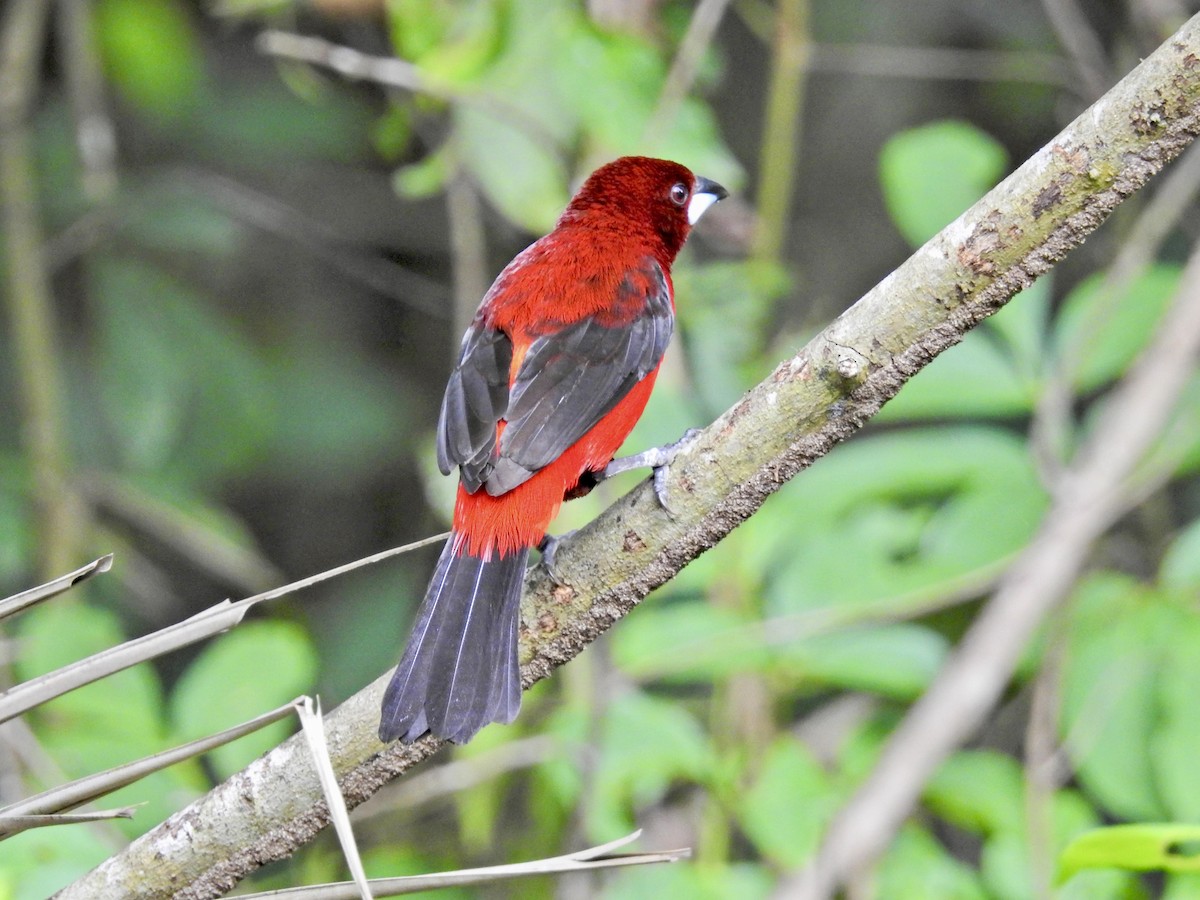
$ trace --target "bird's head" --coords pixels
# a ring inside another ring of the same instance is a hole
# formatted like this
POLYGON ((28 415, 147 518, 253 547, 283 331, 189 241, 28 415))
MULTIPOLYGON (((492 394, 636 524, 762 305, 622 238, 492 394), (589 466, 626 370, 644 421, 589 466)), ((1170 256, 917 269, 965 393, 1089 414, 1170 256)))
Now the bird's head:
POLYGON ((729 195, 722 186, 708 179, 695 175, 680 163, 645 157, 622 157, 599 168, 589 176, 570 203, 560 220, 563 225, 575 224, 622 231, 632 236, 660 243, 669 264, 682 246, 692 227, 712 204, 729 195))

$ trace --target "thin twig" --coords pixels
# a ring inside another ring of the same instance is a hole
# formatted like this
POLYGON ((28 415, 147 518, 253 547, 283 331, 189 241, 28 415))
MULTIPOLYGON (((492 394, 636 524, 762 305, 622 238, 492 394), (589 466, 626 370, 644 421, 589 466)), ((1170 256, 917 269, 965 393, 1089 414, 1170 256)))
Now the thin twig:
POLYGON ((6 269, 7 293, 13 337, 14 365, 18 375, 23 408, 23 434, 34 476, 41 570, 47 575, 67 569, 78 545, 83 516, 69 487, 61 380, 53 319, 51 289, 42 257, 42 239, 36 192, 37 180, 28 118, 37 80, 49 6, 44 0, 18 0, 8 7, 0 47, 0 225, 8 260, 6 269))
POLYGON ((1065 644, 1060 615, 1052 618, 1046 650, 1032 687, 1032 696, 1024 743, 1026 843, 1030 859, 1029 873, 1033 895, 1038 900, 1050 900, 1054 894, 1052 889, 1054 872, 1053 850, 1055 843, 1053 814, 1055 793, 1061 785, 1058 762, 1062 758, 1057 739, 1062 667, 1065 644))
POLYGON ((664 83, 654 113, 647 122, 643 135, 643 142, 648 146, 654 146, 670 129, 680 106, 692 88, 701 59, 711 43, 731 0, 701 0, 693 13, 688 26, 664 83))
POLYGON ((268 29, 260 34, 257 43, 260 52, 278 57, 325 67, 347 78, 396 88, 450 102, 470 105, 508 124, 518 127, 529 137, 551 151, 560 152, 559 142, 551 132, 525 110, 499 95, 485 91, 465 91, 428 77, 413 63, 398 58, 374 56, 318 38, 268 29))
POLYGON ((1100 96, 1111 82, 1107 73, 1108 64, 1103 48, 1095 31, 1089 23, 1083 11, 1075 0, 1042 0, 1042 4, 1059 40, 1067 51, 1082 82, 1091 98, 1100 96))
POLYGON ((85 0, 59 0, 58 17, 59 31, 64 49, 58 56, 64 68, 74 118, 76 145, 82 172, 82 185, 85 196, 94 204, 103 204, 111 199, 117 187, 116 158, 117 154, 116 129, 105 107, 103 87, 104 82, 95 33, 93 16, 94 4, 85 0))
POLYGON ((292 594, 348 573, 444 540, 449 537, 450 532, 445 532, 389 549, 270 590, 255 595, 238 602, 235 606, 246 606, 292 594))
MULTIPOLYGON (((561 856, 529 862, 393 878, 372 879, 369 884, 376 897, 390 897, 429 891, 438 888, 487 884, 517 878, 557 873, 593 871, 635 865, 677 862, 690 856, 690 850, 686 849, 624 854, 613 851, 639 838, 640 830, 633 834, 601 846, 561 856)), ((359 896, 353 883, 343 882, 306 888, 302 887, 243 895, 249 900, 267 900, 271 898, 294 898, 298 900, 355 900, 359 896)))
POLYGON ((852 44, 818 44, 813 45, 809 65, 810 72, 825 72, 877 77, 980 82, 1047 84, 1078 91, 1078 82, 1068 62, 1061 55, 1028 51, 985 50, 944 47, 913 47, 856 43, 852 44))
POLYGON ((766 123, 759 158, 759 189, 756 201, 759 220, 752 253, 757 260, 774 263, 780 261, 792 203, 793 187, 796 175, 805 97, 805 77, 811 46, 808 28, 809 0, 780 0, 777 11, 771 71, 766 102, 766 123))
POLYGON ((449 221, 454 292, 453 308, 452 355, 457 356, 459 336, 467 329, 488 286, 488 267, 486 239, 483 227, 482 208, 478 193, 467 172, 459 167, 446 185, 446 207, 449 221))
POLYGON ((37 604, 67 591, 96 575, 104 573, 111 569, 113 561, 113 554, 107 554, 78 569, 45 583, 0 600, 0 619, 19 613, 37 604))
POLYGON ((153 218, 167 195, 183 194, 190 202, 214 206, 236 223, 248 225, 296 244, 334 270, 386 298, 437 319, 447 318, 447 291, 440 282, 372 252, 349 248, 337 230, 254 186, 215 171, 189 166, 174 166, 150 172, 140 180, 141 190, 122 194, 120 205, 91 209, 47 240, 44 251, 47 270, 53 275, 98 243, 110 239, 139 218, 153 218))

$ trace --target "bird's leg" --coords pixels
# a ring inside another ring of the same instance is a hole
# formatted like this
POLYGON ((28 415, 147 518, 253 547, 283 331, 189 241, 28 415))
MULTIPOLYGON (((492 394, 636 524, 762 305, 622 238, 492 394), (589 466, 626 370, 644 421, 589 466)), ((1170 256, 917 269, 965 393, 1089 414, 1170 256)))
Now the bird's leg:
POLYGON ((657 499, 668 515, 673 515, 668 499, 668 488, 667 481, 670 465, 682 448, 691 442, 701 431, 697 428, 689 428, 680 439, 670 444, 647 450, 637 454, 613 460, 603 469, 591 474, 596 483, 616 475, 639 468, 650 467, 653 472, 654 489, 657 499))

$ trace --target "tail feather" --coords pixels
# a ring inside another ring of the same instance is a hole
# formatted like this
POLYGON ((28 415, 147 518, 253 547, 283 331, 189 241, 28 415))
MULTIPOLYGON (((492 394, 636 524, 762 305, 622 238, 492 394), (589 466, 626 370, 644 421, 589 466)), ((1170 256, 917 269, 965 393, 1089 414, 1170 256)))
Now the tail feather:
POLYGON ((455 554, 453 535, 444 549, 418 613, 409 642, 383 699, 380 740, 412 742, 427 732, 444 739, 463 744, 489 722, 512 722, 520 707, 520 685, 516 646, 520 597, 528 550, 486 560, 468 553, 455 554))

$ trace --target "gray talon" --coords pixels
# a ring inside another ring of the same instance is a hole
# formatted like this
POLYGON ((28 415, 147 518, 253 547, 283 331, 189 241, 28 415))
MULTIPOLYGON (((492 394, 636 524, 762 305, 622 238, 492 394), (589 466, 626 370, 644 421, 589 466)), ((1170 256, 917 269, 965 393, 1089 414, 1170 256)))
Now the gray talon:
POLYGON ((565 534, 561 537, 556 537, 548 534, 544 535, 538 546, 541 556, 541 561, 554 584, 560 587, 566 586, 566 582, 560 577, 555 564, 555 560, 558 549, 563 539, 574 533, 573 531, 565 534))
POLYGON ((595 473, 596 482, 637 468, 650 467, 653 471, 653 477, 655 493, 660 504, 670 517, 674 517, 668 501, 669 494, 667 482, 670 465, 682 449, 694 440, 701 431, 697 428, 690 428, 676 441, 662 447, 652 448, 637 454, 612 461, 600 472, 595 473))

